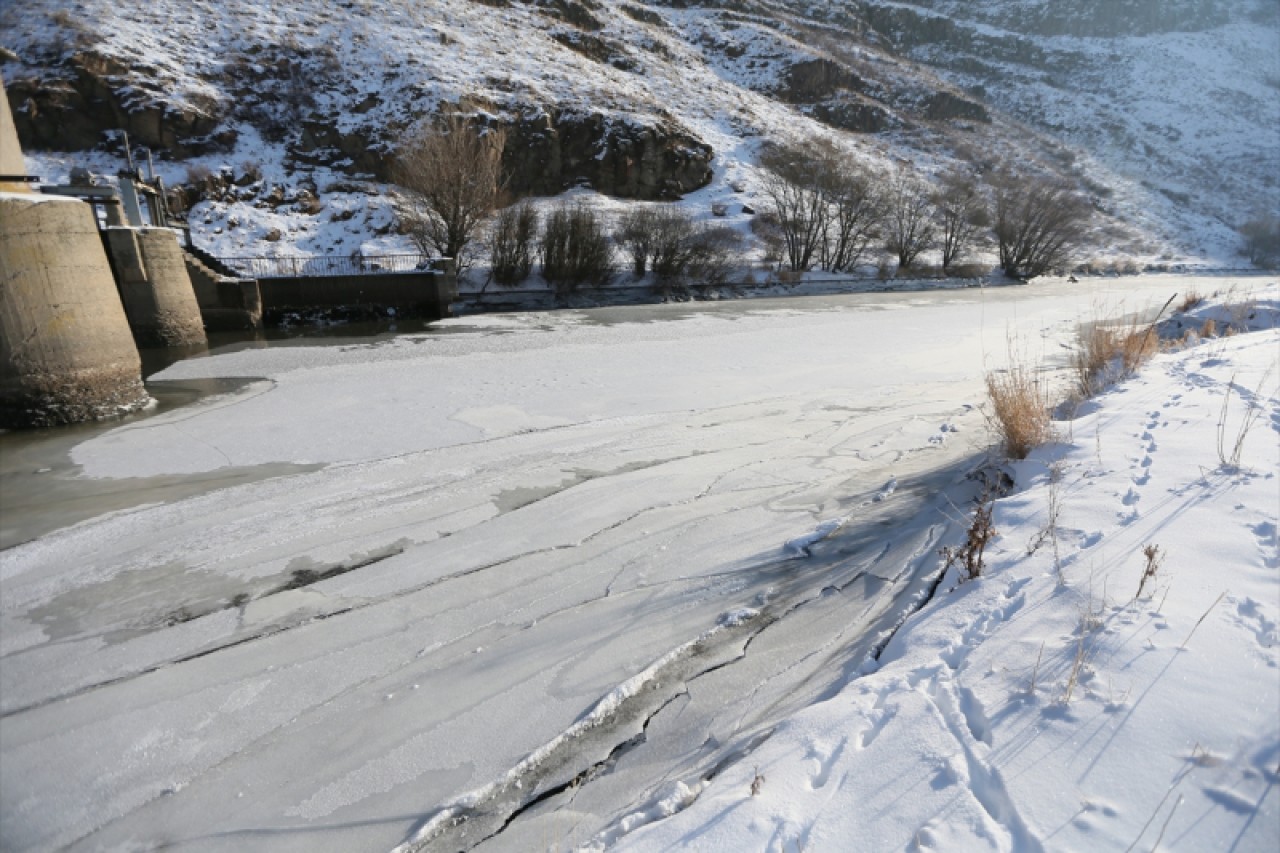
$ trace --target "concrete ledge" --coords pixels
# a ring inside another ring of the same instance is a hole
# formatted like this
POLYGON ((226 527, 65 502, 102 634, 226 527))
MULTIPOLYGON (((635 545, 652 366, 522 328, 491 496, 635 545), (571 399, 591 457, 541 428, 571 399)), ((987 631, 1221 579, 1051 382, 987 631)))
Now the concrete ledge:
POLYGON ((258 280, 263 313, 274 317, 284 312, 336 308, 359 308, 377 311, 392 308, 399 314, 437 319, 449 316, 449 306, 456 295, 456 279, 451 275, 426 272, 405 272, 346 276, 262 278, 258 280))

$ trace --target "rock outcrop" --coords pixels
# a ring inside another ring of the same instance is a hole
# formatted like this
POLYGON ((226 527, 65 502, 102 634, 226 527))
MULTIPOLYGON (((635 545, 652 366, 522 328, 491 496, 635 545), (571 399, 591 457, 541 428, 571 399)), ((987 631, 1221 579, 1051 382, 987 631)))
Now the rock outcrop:
POLYGON ((587 184, 601 193, 644 200, 673 199, 706 185, 711 179, 712 148, 673 123, 642 123, 625 121, 599 114, 562 113, 553 110, 531 112, 509 126, 504 159, 511 191, 518 194, 553 195, 578 184, 587 184))

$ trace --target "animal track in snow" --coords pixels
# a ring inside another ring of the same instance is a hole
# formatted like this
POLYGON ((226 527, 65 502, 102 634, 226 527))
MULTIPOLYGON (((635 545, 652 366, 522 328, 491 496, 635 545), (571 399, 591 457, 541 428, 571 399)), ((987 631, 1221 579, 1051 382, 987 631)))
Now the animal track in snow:
POLYGON ((871 719, 871 726, 859 733, 857 743, 858 749, 865 749, 871 746, 891 720, 896 716, 896 710, 886 707, 873 712, 871 719))
POLYGON ((1235 614, 1232 620, 1252 633, 1258 645, 1265 649, 1280 646, 1280 626, 1264 612, 1264 605, 1248 596, 1241 600, 1232 596, 1227 599, 1235 605, 1235 614))
POLYGON ((826 786, 830 778, 832 769, 838 762, 848 742, 848 738, 841 738, 834 749, 824 754, 815 748, 811 750, 808 757, 816 763, 816 768, 810 779, 810 790, 818 790, 826 786))
POLYGON ((1278 553, 1277 526, 1274 522, 1264 521, 1249 528, 1256 538, 1264 566, 1271 569, 1280 568, 1280 553, 1278 553))
POLYGON ((958 670, 965 660, 972 648, 981 643, 1000 625, 1016 613, 1025 603, 1025 597, 1020 591, 1030 579, 1018 579, 1011 581, 1003 594, 1008 603, 1001 607, 993 608, 976 619, 965 631, 958 643, 952 644, 939 655, 951 670, 958 670))

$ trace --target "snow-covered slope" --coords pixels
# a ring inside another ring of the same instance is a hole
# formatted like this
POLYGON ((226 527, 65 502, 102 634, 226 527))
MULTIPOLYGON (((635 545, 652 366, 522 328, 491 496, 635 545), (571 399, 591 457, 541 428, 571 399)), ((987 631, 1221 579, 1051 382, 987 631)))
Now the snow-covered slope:
POLYGON ((1117 179, 1109 182, 1117 207, 1155 231, 1193 236, 1191 250, 1229 258, 1238 246, 1236 229, 1249 218, 1280 211, 1280 7, 1270 0, 1184 0, 1180 2, 1089 0, 1049 3, 1042 0, 996 0, 977 4, 952 0, 912 0, 906 3, 870 5, 906 8, 928 20, 943 16, 950 23, 933 36, 909 14, 883 18, 905 29, 886 28, 907 55, 937 67, 955 85, 980 88, 992 104, 1096 158, 1117 179), (1013 46, 1004 56, 991 50, 993 43, 1013 46))
MULTIPOLYGON (((1105 216, 1096 254, 1232 263, 1235 226, 1247 212, 1274 205, 1276 79, 1265 58, 1278 37, 1274 20, 1250 15, 1247 1, 1197 23, 1203 31, 1115 38, 1076 38, 1000 29, 998 21, 1033 29, 1035 0, 972 4, 630 2, 626 0, 492 0, 231 2, 159 0, 145 5, 83 0, 70 7, 47 0, 19 0, 0 11, 0 63, 35 172, 59 181, 76 159, 45 152, 96 146, 105 127, 120 127, 165 158, 159 168, 170 185, 198 186, 209 200, 192 213, 198 238, 221 254, 405 249, 380 194, 388 155, 402 130, 448 103, 483 112, 517 131, 509 160, 519 188, 547 194, 584 181, 605 193, 682 194, 700 216, 716 203, 729 204, 730 222, 746 229, 740 203, 752 204, 761 141, 824 136, 873 165, 908 163, 926 175, 954 163, 983 169, 1006 157, 1070 177, 1091 192, 1105 216), (629 148, 647 132, 672 156, 651 187, 622 187, 629 148), (709 146, 710 185, 694 195, 703 151, 709 146), (554 153, 543 150, 549 128, 558 141, 554 153)), ((115 156, 86 158, 103 172, 118 168, 119 139, 105 145, 115 156)))

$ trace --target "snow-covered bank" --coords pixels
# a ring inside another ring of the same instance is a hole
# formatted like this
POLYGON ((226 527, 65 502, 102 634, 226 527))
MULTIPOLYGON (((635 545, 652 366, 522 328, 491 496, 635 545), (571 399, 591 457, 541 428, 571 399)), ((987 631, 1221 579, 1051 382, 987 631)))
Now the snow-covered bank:
MULTIPOLYGON (((780 725, 765 745, 706 784, 702 793, 625 816, 598 838, 596 848, 632 829, 616 850, 1273 850, 1280 839, 1280 291, 1273 287, 1258 303, 1203 307, 1183 323, 1198 329, 1210 316, 1272 329, 1206 341, 1157 357, 1138 376, 1084 406, 1060 427, 1061 440, 1015 466, 1015 491, 994 505, 998 538, 987 550, 987 570, 969 583, 952 575, 932 605, 906 624, 879 660, 878 669, 780 725), (1143 582, 1150 545, 1156 572, 1143 582)), ((679 780, 696 793, 701 778, 679 780)))

